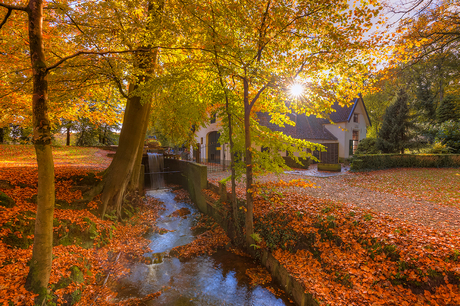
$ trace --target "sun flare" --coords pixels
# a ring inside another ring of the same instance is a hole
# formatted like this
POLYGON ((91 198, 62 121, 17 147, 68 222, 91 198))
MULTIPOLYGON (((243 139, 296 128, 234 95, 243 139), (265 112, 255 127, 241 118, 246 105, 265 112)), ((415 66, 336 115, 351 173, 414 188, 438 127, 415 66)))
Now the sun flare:
POLYGON ((295 83, 290 86, 290 94, 295 97, 298 97, 302 95, 304 91, 303 85, 298 83, 295 83))

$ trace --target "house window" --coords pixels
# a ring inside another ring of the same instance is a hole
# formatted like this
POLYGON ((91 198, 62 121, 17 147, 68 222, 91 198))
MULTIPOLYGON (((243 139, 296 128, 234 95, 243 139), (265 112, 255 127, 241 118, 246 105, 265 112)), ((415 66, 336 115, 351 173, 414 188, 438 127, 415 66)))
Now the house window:
POLYGON ((201 137, 201 144, 203 144, 203 137, 201 137))
POLYGON ((261 148, 261 152, 269 152, 269 147, 262 146, 261 148))
POLYGON ((353 154, 355 153, 358 147, 359 141, 359 131, 355 130, 353 130, 352 138, 353 142, 353 154))
POLYGON ((216 123, 216 114, 214 114, 211 118, 211 119, 210 123, 213 124, 211 123, 216 123))
POLYGON ((353 122, 358 123, 358 114, 354 114, 353 117, 353 122))

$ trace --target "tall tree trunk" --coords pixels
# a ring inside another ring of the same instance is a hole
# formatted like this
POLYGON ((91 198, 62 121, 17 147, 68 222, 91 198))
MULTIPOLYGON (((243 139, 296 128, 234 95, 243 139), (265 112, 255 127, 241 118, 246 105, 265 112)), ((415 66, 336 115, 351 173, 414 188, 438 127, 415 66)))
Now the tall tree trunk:
POLYGON ((220 83, 224 91, 225 95, 225 102, 226 100, 225 107, 226 111, 228 120, 229 136, 230 148, 231 170, 231 185, 232 193, 231 200, 234 220, 235 224, 235 228, 239 229, 238 211, 236 193, 236 183, 235 158, 233 152, 234 148, 233 135, 232 115, 229 106, 229 100, 227 92, 227 88, 223 82, 222 76, 220 74, 220 83))
POLYGON ((246 240, 248 244, 252 244, 253 240, 251 236, 254 232, 253 223, 253 196, 251 191, 253 182, 252 158, 251 147, 250 120, 250 115, 251 109, 249 101, 249 86, 247 78, 243 78, 244 88, 244 111, 245 109, 244 117, 245 139, 245 147, 246 153, 245 157, 246 171, 246 203, 247 207, 245 223, 246 235, 246 240))
POLYGON ((26 287, 31 291, 40 295, 41 300, 46 292, 51 270, 52 261, 53 219, 55 197, 54 174, 54 166, 51 145, 51 135, 47 104, 48 94, 47 74, 42 37, 43 5, 43 0, 30 0, 27 10, 29 21, 29 39, 30 55, 33 72, 33 95, 32 99, 33 111, 33 141, 37 157, 38 171, 38 186, 37 209, 32 257, 30 264, 30 268, 26 283, 26 287))
POLYGON ((66 146, 70 146, 70 126, 67 126, 66 131, 66 146))
POLYGON ((0 144, 3 144, 4 140, 4 128, 0 128, 0 144))
POLYGON ((238 211, 236 193, 236 183, 235 158, 233 152, 234 148, 233 137, 232 133, 233 133, 232 117, 231 113, 229 109, 229 100, 227 94, 226 95, 226 108, 228 119, 230 149, 231 169, 231 185, 232 193, 231 200, 232 204, 233 216, 235 224, 235 228, 239 228, 238 211))
POLYGON ((108 125, 106 124, 104 128, 103 143, 105 145, 109 144, 108 143, 107 138, 108 129, 108 125))

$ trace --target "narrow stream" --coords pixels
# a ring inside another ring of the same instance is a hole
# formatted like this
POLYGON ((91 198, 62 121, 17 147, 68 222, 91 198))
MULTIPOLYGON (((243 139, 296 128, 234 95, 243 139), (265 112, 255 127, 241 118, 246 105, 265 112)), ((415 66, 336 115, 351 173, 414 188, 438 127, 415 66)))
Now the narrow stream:
MULTIPOLYGON (((173 247, 190 243, 198 233, 194 233, 191 229, 198 211, 193 205, 174 201, 175 194, 168 190, 149 191, 147 195, 155 197, 164 203, 166 210, 162 211, 157 221, 157 226, 171 231, 161 235, 156 233, 147 238, 151 241, 150 247, 154 252, 146 255, 155 259, 155 263, 149 265, 138 263, 131 265, 131 275, 118 285, 118 298, 141 297, 159 291, 163 291, 160 297, 150 301, 148 305, 166 305, 170 306, 195 305, 292 305, 286 296, 277 297, 262 286, 250 287, 249 279, 245 273, 246 269, 257 267, 253 259, 239 256, 227 251, 221 250, 212 256, 204 255, 182 262, 178 258, 169 257, 168 253, 173 247), (168 217, 171 213, 186 206, 192 212, 185 219, 178 217, 168 217)), ((270 284, 273 288, 277 289, 276 285, 270 284)))

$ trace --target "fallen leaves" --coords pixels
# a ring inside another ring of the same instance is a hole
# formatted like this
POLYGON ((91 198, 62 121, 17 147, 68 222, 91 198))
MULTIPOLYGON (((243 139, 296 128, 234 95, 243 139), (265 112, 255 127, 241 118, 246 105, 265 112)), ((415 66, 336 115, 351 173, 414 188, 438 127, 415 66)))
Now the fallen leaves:
POLYGON ((354 174, 347 179, 348 183, 354 186, 364 187, 373 190, 391 193, 399 196, 417 200, 425 200, 460 207, 460 181, 459 170, 454 168, 417 168, 403 169, 393 169, 354 174))
POLYGON ((207 229, 205 232, 197 236, 195 240, 188 244, 180 246, 175 247, 170 251, 170 255, 178 257, 182 259, 186 259, 197 256, 205 254, 211 255, 219 248, 225 247, 230 241, 224 230, 216 223, 213 221, 211 221, 209 217, 203 217, 203 219, 199 220, 197 225, 191 229, 195 229, 199 227, 207 229))
POLYGON ((334 305, 369 304, 385 301, 386 306, 399 301, 404 301, 411 305, 433 304, 444 305, 460 303, 460 292, 458 286, 460 282, 460 260, 455 257, 460 247, 460 232, 448 233, 399 221, 375 212, 333 201, 315 198, 307 195, 288 192, 275 188, 270 189, 270 183, 264 183, 263 192, 258 192, 254 202, 254 223, 256 231, 263 239, 259 246, 272 249, 274 257, 320 301, 334 305), (423 289, 427 290, 430 294, 424 294, 423 289))
MULTIPOLYGON (((129 273, 124 264, 128 260, 143 260, 143 254, 150 250, 147 245, 151 242, 141 236, 151 229, 158 215, 158 211, 162 209, 162 203, 152 198, 147 199, 138 208, 136 218, 125 224, 116 223, 109 220, 101 220, 91 213, 98 205, 98 199, 85 206, 76 205, 76 201, 81 199, 81 190, 76 187, 74 178, 79 177, 80 181, 90 176, 88 174, 105 169, 109 164, 111 159, 106 157, 106 152, 93 148, 53 148, 56 178, 56 198, 58 203, 54 212, 55 223, 53 229, 58 238, 69 233, 69 224, 80 227, 81 231, 90 230, 95 246, 104 240, 105 247, 84 248, 77 245, 57 245, 53 247, 53 260, 50 278, 50 288, 55 288, 59 282, 70 276, 72 267, 77 267, 83 274, 83 281, 78 283, 72 281, 65 287, 52 291, 54 301, 60 304, 65 303, 71 294, 80 290, 81 294, 79 305, 90 305, 98 294, 102 294, 105 298, 98 300, 97 305, 118 305, 120 302, 112 302, 115 295, 108 287, 101 287, 101 278, 110 271, 119 278, 129 273), (123 253, 118 262, 113 263, 114 255, 123 253), (74 209, 60 209, 61 205, 74 209)), ((34 198, 37 193, 37 171, 33 146, 13 146, 1 145, 0 156, 0 190, 15 200, 16 205, 10 208, 0 207, 0 304, 32 305, 35 295, 25 289, 24 285, 29 269, 27 263, 31 259, 32 246, 22 249, 4 243, 6 235, 12 234, 18 238, 24 235, 18 230, 13 232, 4 225, 10 222, 34 222, 34 217, 29 215, 37 210, 34 198)), ((128 305, 139 305, 161 294, 156 293, 145 297, 145 300, 133 300, 122 302, 128 305)), ((90 175, 98 180, 97 175, 90 175)), ((32 239, 33 235, 24 238, 32 239)))
POLYGON ((247 269, 245 273, 250 279, 250 284, 251 286, 264 285, 269 283, 273 280, 271 276, 265 267, 259 266, 259 267, 247 269))

